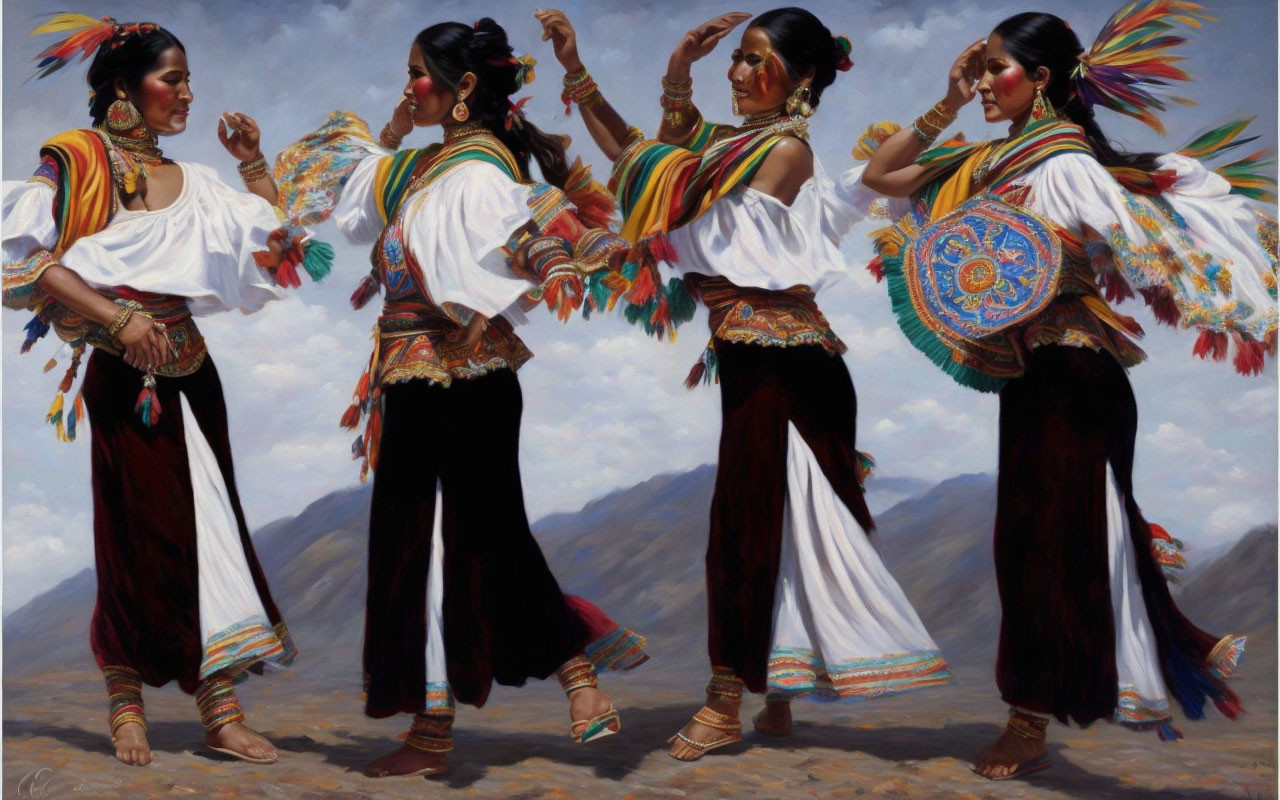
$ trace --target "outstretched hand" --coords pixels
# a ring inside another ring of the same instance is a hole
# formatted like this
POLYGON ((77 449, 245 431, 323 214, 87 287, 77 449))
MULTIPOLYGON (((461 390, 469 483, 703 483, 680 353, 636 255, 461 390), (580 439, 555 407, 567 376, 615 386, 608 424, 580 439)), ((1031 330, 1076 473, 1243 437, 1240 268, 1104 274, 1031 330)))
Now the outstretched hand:
POLYGON ((261 156, 260 143, 261 135, 257 124, 249 115, 233 112, 225 112, 219 118, 217 131, 220 142, 234 158, 241 162, 253 161, 261 156))
POLYGON ((688 31, 677 46, 671 59, 688 64, 698 60, 711 53, 717 44, 735 28, 753 16, 747 12, 731 12, 716 17, 688 31))
POLYGON ((543 30, 542 41, 551 40, 555 57, 568 73, 579 72, 584 68, 579 56, 575 30, 564 13, 555 9, 535 11, 534 16, 542 24, 543 30))

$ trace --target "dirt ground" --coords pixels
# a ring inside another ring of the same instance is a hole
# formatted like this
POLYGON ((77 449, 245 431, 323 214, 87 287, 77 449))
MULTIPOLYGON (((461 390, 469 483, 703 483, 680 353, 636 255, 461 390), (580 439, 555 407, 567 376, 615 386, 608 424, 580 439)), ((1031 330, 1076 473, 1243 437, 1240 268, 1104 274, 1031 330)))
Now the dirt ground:
MULTIPOLYGON (((497 689, 485 709, 460 708, 450 774, 440 779, 367 779, 360 773, 364 763, 394 747, 408 719, 365 719, 356 691, 319 689, 301 669, 247 682, 239 691, 251 723, 279 747, 281 762, 265 767, 229 760, 204 748, 193 701, 174 688, 147 691, 146 700, 155 763, 143 769, 116 763, 105 729, 105 699, 97 673, 69 672, 5 682, 3 785, 4 797, 123 798, 225 797, 284 798, 791 798, 795 797, 1018 798, 1245 798, 1276 799, 1276 696, 1274 675, 1247 676, 1237 685, 1250 711, 1238 724, 1218 719, 1179 723, 1187 738, 1176 744, 1161 743, 1154 733, 1135 733, 1102 723, 1086 730, 1051 727, 1052 769, 1018 781, 992 783, 969 772, 969 763, 1001 729, 1003 710, 985 679, 945 688, 858 704, 796 704, 794 733, 785 740, 749 735, 746 742, 687 765, 666 757, 663 743, 696 708, 701 680, 662 681, 637 676, 605 681, 623 715, 623 733, 580 747, 567 737, 567 706, 556 685, 532 684, 521 689, 497 689)), ((760 705, 759 697, 748 699, 744 719, 760 705)))

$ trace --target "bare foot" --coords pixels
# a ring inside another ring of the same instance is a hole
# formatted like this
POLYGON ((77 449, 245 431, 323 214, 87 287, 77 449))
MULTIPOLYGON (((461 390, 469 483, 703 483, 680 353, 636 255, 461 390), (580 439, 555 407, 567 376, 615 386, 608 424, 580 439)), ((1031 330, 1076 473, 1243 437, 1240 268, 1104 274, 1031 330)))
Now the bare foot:
MULTIPOLYGON (((740 734, 711 727, 692 719, 681 729, 680 734, 668 740, 671 746, 667 754, 680 761, 695 761, 711 748, 692 745, 680 738, 681 735, 694 742, 712 745, 728 740, 740 741, 740 734)), ((713 710, 737 719, 741 702, 730 702, 717 698, 709 698, 706 705, 713 710)))
POLYGON ((788 701, 766 701, 765 707, 753 718, 753 726, 756 731, 773 736, 786 736, 790 734, 792 726, 791 707, 788 701))
POLYGON ((379 778, 384 777, 409 777, 423 775, 437 775, 446 772, 448 767, 447 757, 446 753, 430 753, 419 750, 406 744, 394 751, 377 759, 366 766, 364 772, 367 777, 379 778))
POLYGON ((230 723, 205 734, 205 744, 212 749, 247 760, 263 763, 276 763, 278 756, 272 744, 264 737, 240 723, 230 723))
POLYGON ((974 767, 975 773, 994 780, 1006 779, 1023 767, 1044 757, 1047 751, 1045 739, 1028 739, 1006 730, 990 745, 984 750, 974 767))
POLYGON ((152 755, 146 735, 145 730, 141 724, 134 722, 128 722, 119 726, 112 737, 112 742, 116 750, 116 759, 125 764, 143 766, 151 763, 152 755))

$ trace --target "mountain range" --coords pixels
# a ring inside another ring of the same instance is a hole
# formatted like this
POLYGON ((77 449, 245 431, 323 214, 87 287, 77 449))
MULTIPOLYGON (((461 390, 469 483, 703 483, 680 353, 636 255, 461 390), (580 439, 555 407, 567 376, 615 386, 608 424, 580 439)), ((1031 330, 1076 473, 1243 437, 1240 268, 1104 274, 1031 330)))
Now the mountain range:
MULTIPOLYGON (((590 502, 577 512, 552 514, 533 525, 548 561, 565 591, 588 597, 620 622, 646 634, 653 659, 643 672, 657 678, 679 671, 705 668, 704 556, 715 467, 706 465, 688 472, 658 476, 590 502)), ((873 542, 961 678, 989 679, 999 619, 991 546, 995 506, 994 479, 987 474, 961 475, 918 492, 878 514, 873 542)), ((364 486, 327 494, 297 515, 271 522, 253 535, 273 592, 303 655, 323 653, 323 665, 308 668, 311 680, 346 685, 358 679, 365 590, 365 551, 370 489, 364 486)), ((1197 565, 1175 591, 1183 610, 1206 629, 1219 633, 1249 633, 1251 660, 1274 670, 1276 631, 1276 527, 1257 527, 1207 565, 1197 565)), ((95 577, 86 569, 9 614, 4 621, 5 668, 11 676, 62 668, 92 668, 86 628, 94 601, 95 577)))

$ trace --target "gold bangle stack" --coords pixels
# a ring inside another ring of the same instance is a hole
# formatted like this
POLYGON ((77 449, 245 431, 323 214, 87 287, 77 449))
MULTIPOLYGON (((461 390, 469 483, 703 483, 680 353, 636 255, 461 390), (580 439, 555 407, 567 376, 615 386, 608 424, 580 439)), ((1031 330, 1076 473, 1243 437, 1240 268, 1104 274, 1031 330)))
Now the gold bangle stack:
POLYGON ((119 299, 115 301, 121 307, 116 313, 113 318, 107 329, 108 337, 114 340, 128 323, 135 312, 139 311, 143 306, 137 301, 119 299))
POLYGON ((563 89, 561 98, 565 105, 567 114, 571 104, 576 104, 582 108, 590 108, 602 102, 603 98, 596 83, 585 69, 572 73, 566 73, 563 80, 563 89))
POLYGON ((946 106, 945 101, 939 101, 935 106, 919 117, 912 123, 911 127, 916 136, 928 147, 957 117, 957 113, 946 106))
POLYGON ((675 128, 681 128, 686 112, 693 108, 692 100, 692 77, 677 81, 673 81, 664 76, 661 81, 663 92, 660 98, 660 105, 664 109, 663 118, 665 123, 675 128))
POLYGON ((379 143, 384 147, 391 150, 397 150, 399 147, 404 137, 396 132, 389 121, 380 132, 379 143))
POLYGON ((243 181, 247 184, 253 183, 267 177, 269 173, 269 168, 265 157, 261 155, 254 160, 240 163, 237 168, 243 181))

